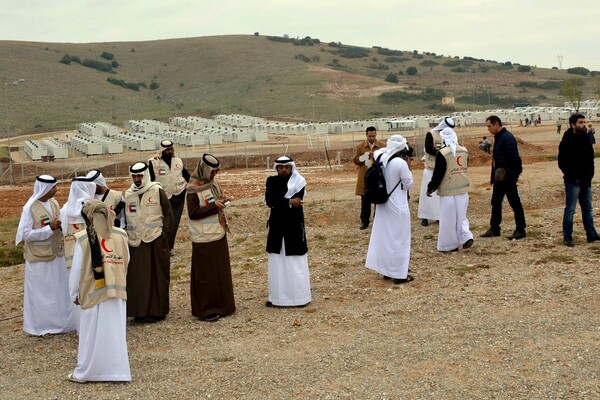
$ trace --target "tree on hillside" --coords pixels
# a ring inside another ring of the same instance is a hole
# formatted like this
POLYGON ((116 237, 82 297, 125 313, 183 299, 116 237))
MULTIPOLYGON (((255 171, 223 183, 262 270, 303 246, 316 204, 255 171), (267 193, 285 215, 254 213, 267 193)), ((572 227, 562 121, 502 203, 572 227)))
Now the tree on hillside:
POLYGON ((392 83, 398 83, 399 81, 397 75, 393 73, 390 73, 386 76, 385 81, 392 83))
POLYGON ((418 71, 416 67, 412 66, 411 66, 406 69, 406 74, 410 76, 412 76, 417 75, 418 71))
POLYGON ((575 109, 578 114, 580 105, 582 99, 584 82, 582 78, 571 78, 562 82, 560 89, 560 95, 567 98, 571 103, 575 109))

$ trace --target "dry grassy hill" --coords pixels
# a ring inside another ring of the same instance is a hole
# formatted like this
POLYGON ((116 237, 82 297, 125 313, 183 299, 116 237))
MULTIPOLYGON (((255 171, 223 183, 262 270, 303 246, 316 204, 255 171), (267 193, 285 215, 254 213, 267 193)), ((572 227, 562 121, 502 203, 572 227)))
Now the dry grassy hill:
MULTIPOLYGON (((524 99, 532 104, 560 104, 564 101, 556 87, 559 81, 574 76, 564 71, 531 67, 530 72, 519 72, 517 64, 505 69, 506 60, 490 61, 444 56, 428 53, 357 47, 321 42, 311 46, 277 42, 263 36, 239 35, 138 42, 90 43, 83 44, 0 41, 0 82, 6 82, 5 96, 0 100, 3 116, 8 110, 10 131, 17 134, 71 127, 80 122, 101 120, 119 123, 130 118, 165 118, 179 114, 241 113, 276 118, 307 120, 355 119, 391 115, 450 111, 441 109, 440 97, 444 93, 457 99, 456 110, 498 107, 524 99), (60 62, 64 55, 108 63, 115 61, 119 64, 112 72, 101 72, 74 62, 69 65, 60 62), (136 91, 110 84, 108 78, 120 80, 126 83, 143 83, 147 86, 136 91), (391 73, 398 74, 399 84, 386 82, 385 77, 391 73), (383 98, 381 93, 401 91, 400 95, 383 98), (415 76, 406 74, 409 67, 418 68, 415 76), (109 61, 100 56, 108 52, 115 57, 109 61), (151 82, 157 82, 158 88, 150 89, 151 82), (17 85, 10 84, 19 79, 26 80, 17 85)), ((597 78, 583 77, 586 83, 585 97, 592 97, 597 90, 597 78)))

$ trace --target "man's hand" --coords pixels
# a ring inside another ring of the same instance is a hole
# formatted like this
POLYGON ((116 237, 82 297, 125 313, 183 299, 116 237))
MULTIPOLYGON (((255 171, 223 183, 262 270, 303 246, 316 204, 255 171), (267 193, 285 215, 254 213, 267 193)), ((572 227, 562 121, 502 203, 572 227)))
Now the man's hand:
POLYGON ((432 193, 434 192, 430 192, 428 189, 426 193, 427 197, 432 197, 432 193))
POLYGON ((53 231, 59 229, 61 229, 61 221, 56 218, 54 218, 50 223, 49 225, 53 231))
POLYGON ((363 155, 359 156, 359 161, 363 162, 364 163, 370 159, 370 152, 365 152, 363 155))
POLYGON ((303 200, 300 198, 293 198, 289 200, 289 204, 294 207, 298 208, 302 206, 303 204, 303 200))

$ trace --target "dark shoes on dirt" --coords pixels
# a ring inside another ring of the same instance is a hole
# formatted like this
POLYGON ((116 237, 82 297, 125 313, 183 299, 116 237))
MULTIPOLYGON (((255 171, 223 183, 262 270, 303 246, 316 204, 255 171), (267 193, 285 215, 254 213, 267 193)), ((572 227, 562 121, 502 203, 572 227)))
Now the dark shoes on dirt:
POLYGON ((520 231, 516 230, 509 236, 507 236, 507 239, 512 240, 517 240, 522 239, 526 237, 526 232, 524 231, 520 231))
POLYGON ((491 228, 487 230, 487 231, 480 235, 480 237, 485 238, 492 237, 496 237, 500 236, 500 230, 496 230, 491 228))

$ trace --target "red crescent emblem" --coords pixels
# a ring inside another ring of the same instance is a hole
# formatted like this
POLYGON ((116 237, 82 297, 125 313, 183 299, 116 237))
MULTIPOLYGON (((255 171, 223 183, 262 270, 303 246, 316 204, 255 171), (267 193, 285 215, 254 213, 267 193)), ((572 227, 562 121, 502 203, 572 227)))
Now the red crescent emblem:
POLYGON ((105 252, 110 253, 114 251, 109 249, 106 246, 106 244, 105 239, 102 239, 101 242, 101 246, 105 252))
POLYGON ((460 161, 460 160, 462 156, 458 156, 456 159, 456 161, 457 165, 462 167, 463 166, 460 161))
POLYGON ((152 197, 151 195, 148 199, 148 202, 151 203, 152 203, 152 197))
POLYGON ((180 168, 182 166, 180 164, 176 164, 176 168, 180 168))
POLYGON ((109 208, 114 211, 114 205, 110 205, 109 208))
POLYGON ((77 224, 73 224, 73 226, 75 230, 79 230, 79 225, 77 224))

